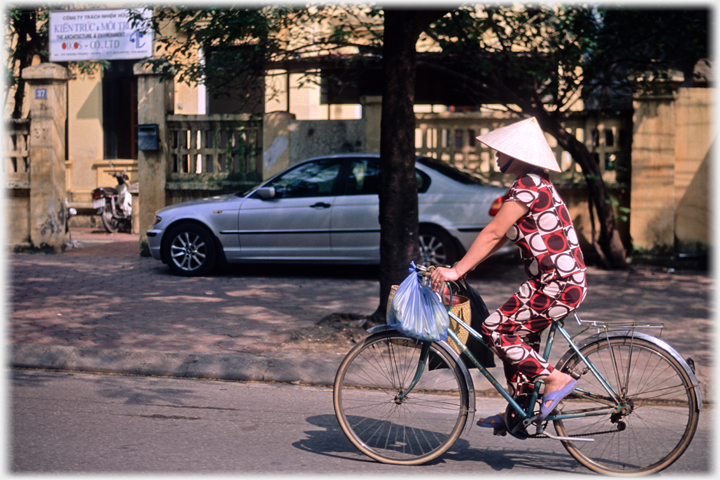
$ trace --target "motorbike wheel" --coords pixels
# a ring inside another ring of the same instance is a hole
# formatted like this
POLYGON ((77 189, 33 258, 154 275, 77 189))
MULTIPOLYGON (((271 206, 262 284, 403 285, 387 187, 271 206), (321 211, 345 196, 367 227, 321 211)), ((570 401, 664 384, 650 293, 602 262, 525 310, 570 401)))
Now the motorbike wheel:
POLYGON ((105 229, 110 233, 117 233, 119 229, 119 222, 117 218, 114 218, 109 201, 105 206, 102 213, 101 217, 102 223, 105 229))
POLYGON ((167 240, 163 241, 163 256, 172 272, 178 275, 187 276, 200 276, 209 273, 215 266, 217 255, 216 248, 212 234, 206 229, 198 225, 190 224, 184 224, 174 228, 167 233, 167 240))

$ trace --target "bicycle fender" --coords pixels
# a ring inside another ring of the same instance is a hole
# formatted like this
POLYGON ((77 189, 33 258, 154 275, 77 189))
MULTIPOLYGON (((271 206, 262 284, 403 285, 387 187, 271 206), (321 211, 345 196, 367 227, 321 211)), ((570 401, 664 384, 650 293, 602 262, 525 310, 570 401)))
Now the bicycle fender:
MULTIPOLYGON (((473 379, 469 371, 457 352, 445 341, 437 341, 439 342, 434 342, 453 358, 461 370, 468 390, 468 420, 462 433, 468 433, 471 427, 474 423, 475 407, 475 392, 473 379)), ((386 324, 384 325, 378 325, 367 330, 371 334, 382 332, 389 330, 396 330, 391 326, 386 324)))
MULTIPOLYGON (((672 347, 665 341, 651 335, 639 332, 634 332, 630 330, 619 330, 615 331, 610 331, 593 335, 584 339, 576 345, 579 350, 592 343, 605 340, 609 338, 622 337, 631 337, 644 340, 664 350, 674 359, 680 364, 690 380, 696 394, 696 409, 699 413, 702 409, 702 395, 699 382, 691 368, 683 357, 672 347)), ((576 353, 572 348, 566 352, 556 364, 558 366, 563 364, 576 353)))
POLYGON ((375 326, 367 330, 368 333, 372 334, 385 331, 388 330, 395 330, 394 328, 387 324, 383 324, 375 326))

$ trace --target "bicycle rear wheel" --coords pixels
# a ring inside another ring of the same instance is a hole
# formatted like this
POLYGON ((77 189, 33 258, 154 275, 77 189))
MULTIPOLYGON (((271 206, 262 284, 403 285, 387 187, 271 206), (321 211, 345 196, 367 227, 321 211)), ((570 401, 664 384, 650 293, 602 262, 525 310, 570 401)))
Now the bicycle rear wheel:
POLYGON ((696 410, 696 397, 690 379, 678 361, 660 347, 643 339, 622 336, 597 341, 582 348, 581 352, 611 385, 620 397, 620 404, 613 401, 583 361, 575 353, 555 367, 578 378, 576 391, 565 399, 562 414, 584 411, 587 416, 554 421, 555 431, 561 436, 589 438, 594 441, 562 441, 563 445, 573 457, 586 467, 599 473, 615 475, 638 475, 656 473, 668 467, 682 455, 692 440, 697 426, 699 414, 696 410))
POLYGON ((352 443, 361 451, 372 458, 383 463, 406 465, 418 465, 437 458, 450 448, 459 437, 466 423, 468 414, 468 390, 461 370, 454 359, 437 344, 432 344, 421 379, 404 399, 397 398, 411 384, 416 373, 423 343, 395 331, 385 331, 370 336, 351 350, 340 365, 335 379, 333 400, 336 415, 342 429, 352 443))

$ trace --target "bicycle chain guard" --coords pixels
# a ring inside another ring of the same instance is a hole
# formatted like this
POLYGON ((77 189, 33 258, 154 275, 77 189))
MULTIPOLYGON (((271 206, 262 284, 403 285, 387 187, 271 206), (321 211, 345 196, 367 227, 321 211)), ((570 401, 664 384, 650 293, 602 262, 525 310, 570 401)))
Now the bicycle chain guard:
MULTIPOLYGON (((529 438, 530 436, 527 432, 526 428, 522 426, 523 419, 520 416, 511 405, 508 405, 505 412, 504 418, 507 428, 507 433, 517 438, 522 439, 529 438), (517 431, 513 431, 518 427, 517 431)), ((529 394, 523 394, 516 397, 515 400, 519 406, 525 409, 529 401, 529 394)))

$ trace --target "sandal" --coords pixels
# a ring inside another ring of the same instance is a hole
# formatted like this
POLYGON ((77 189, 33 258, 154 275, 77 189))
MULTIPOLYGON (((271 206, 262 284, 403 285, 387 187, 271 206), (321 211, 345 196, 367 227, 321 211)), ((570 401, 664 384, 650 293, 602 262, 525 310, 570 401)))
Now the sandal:
POLYGON ((572 392, 577 384, 577 381, 573 380, 560 390, 554 391, 543 395, 541 402, 540 413, 538 416, 537 420, 540 421, 546 418, 564 398, 572 392), (546 407, 546 401, 551 401, 550 405, 546 407))
POLYGON ((497 414, 490 417, 488 417, 482 420, 477 422, 477 425, 481 427, 499 429, 503 429, 507 427, 501 414, 497 414))

